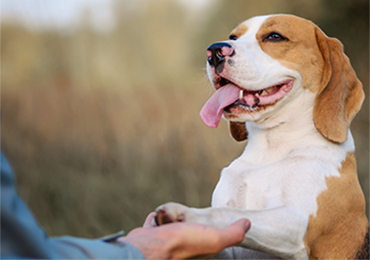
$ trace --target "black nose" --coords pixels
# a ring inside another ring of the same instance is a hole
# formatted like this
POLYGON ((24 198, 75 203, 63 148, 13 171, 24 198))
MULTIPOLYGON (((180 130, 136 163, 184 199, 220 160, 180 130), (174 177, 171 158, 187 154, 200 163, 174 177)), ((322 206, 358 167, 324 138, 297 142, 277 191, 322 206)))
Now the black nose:
POLYGON ((230 56, 234 55, 234 51, 233 47, 229 44, 224 42, 219 42, 213 44, 208 47, 207 52, 208 61, 211 66, 216 67, 224 63, 225 59, 226 56, 230 56))

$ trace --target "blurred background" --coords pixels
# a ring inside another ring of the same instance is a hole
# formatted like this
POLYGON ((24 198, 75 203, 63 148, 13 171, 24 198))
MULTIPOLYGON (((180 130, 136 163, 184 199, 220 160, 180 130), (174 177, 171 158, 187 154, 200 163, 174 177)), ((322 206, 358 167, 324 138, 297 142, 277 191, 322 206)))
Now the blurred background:
POLYGON ((41 224, 51 236, 67 234, 88 237, 97 237, 123 229, 127 231, 142 224, 147 214, 161 204, 170 201, 180 202, 193 207, 204 207, 210 205, 211 195, 219 177, 220 171, 243 151, 245 143, 236 143, 229 135, 226 122, 222 121, 218 129, 207 128, 201 121, 198 112, 213 92, 206 76, 206 48, 213 42, 227 39, 230 31, 242 21, 252 16, 275 13, 292 13, 311 20, 320 26, 327 35, 338 38, 342 41, 367 95, 363 108, 352 123, 352 130, 357 148, 356 154, 360 181, 369 202, 369 0, 233 0, 22 0, 1 0, 1 149, 5 152, 15 171, 20 194, 33 211, 41 224))

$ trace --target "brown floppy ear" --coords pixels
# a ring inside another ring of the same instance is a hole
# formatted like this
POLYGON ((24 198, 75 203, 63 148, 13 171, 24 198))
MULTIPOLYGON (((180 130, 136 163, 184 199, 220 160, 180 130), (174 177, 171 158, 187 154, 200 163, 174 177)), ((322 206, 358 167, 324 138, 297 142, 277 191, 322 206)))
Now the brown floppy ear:
POLYGON ((234 122, 230 121, 229 123, 229 127, 230 133, 235 140, 239 142, 243 141, 247 139, 248 133, 245 124, 245 122, 234 122))
POLYGON ((313 111, 313 118, 316 129, 327 139, 336 143, 344 143, 347 139, 348 129, 352 120, 361 107, 364 99, 364 93, 361 82, 358 79, 350 63, 349 59, 344 53, 342 43, 334 38, 327 37, 320 29, 316 28, 316 36, 318 44, 324 60, 324 65, 321 84, 320 88, 316 95, 315 104, 313 111))

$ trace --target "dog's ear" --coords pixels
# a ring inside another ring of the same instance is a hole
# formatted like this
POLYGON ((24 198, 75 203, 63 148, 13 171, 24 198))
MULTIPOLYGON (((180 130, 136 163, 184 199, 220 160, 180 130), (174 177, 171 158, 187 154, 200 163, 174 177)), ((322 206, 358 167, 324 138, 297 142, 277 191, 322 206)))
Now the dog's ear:
POLYGON ((327 139, 336 143, 342 143, 346 141, 349 126, 352 120, 361 107, 364 97, 364 93, 361 82, 358 79, 352 67, 348 58, 344 53, 342 43, 336 39, 327 37, 319 28, 316 28, 316 39, 324 60, 324 65, 321 84, 320 88, 317 92, 313 112, 313 118, 316 129, 327 139))
POLYGON ((235 140, 239 142, 243 141, 247 139, 248 133, 245 124, 245 122, 234 122, 230 121, 229 123, 229 127, 230 133, 235 140))

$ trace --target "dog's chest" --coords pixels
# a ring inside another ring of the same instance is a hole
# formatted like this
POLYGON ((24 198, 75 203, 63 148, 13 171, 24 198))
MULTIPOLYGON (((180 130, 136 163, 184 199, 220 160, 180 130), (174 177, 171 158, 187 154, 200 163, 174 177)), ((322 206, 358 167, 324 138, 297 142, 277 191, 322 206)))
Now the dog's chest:
POLYGON ((347 153, 354 150, 353 140, 349 131, 347 141, 340 145, 331 143, 316 135, 306 140, 303 140, 294 146, 289 147, 289 153, 279 153, 269 150, 262 150, 261 145, 247 149, 249 145, 243 154, 222 171, 220 179, 213 193, 212 202, 212 207, 231 207, 243 209, 261 209, 286 205, 291 205, 300 209, 305 216, 315 215, 318 207, 317 202, 317 198, 321 192, 327 189, 326 179, 329 177, 340 177, 339 170, 341 167, 341 162, 345 160, 347 153))
POLYGON ((271 167, 264 167, 260 168, 243 165, 238 162, 234 162, 231 166, 223 170, 220 180, 213 194, 212 206, 215 207, 225 207, 223 206, 245 209, 260 209, 274 206, 281 205, 283 201, 284 192, 281 191, 283 187, 282 183, 283 175, 274 174, 269 168, 271 167))

